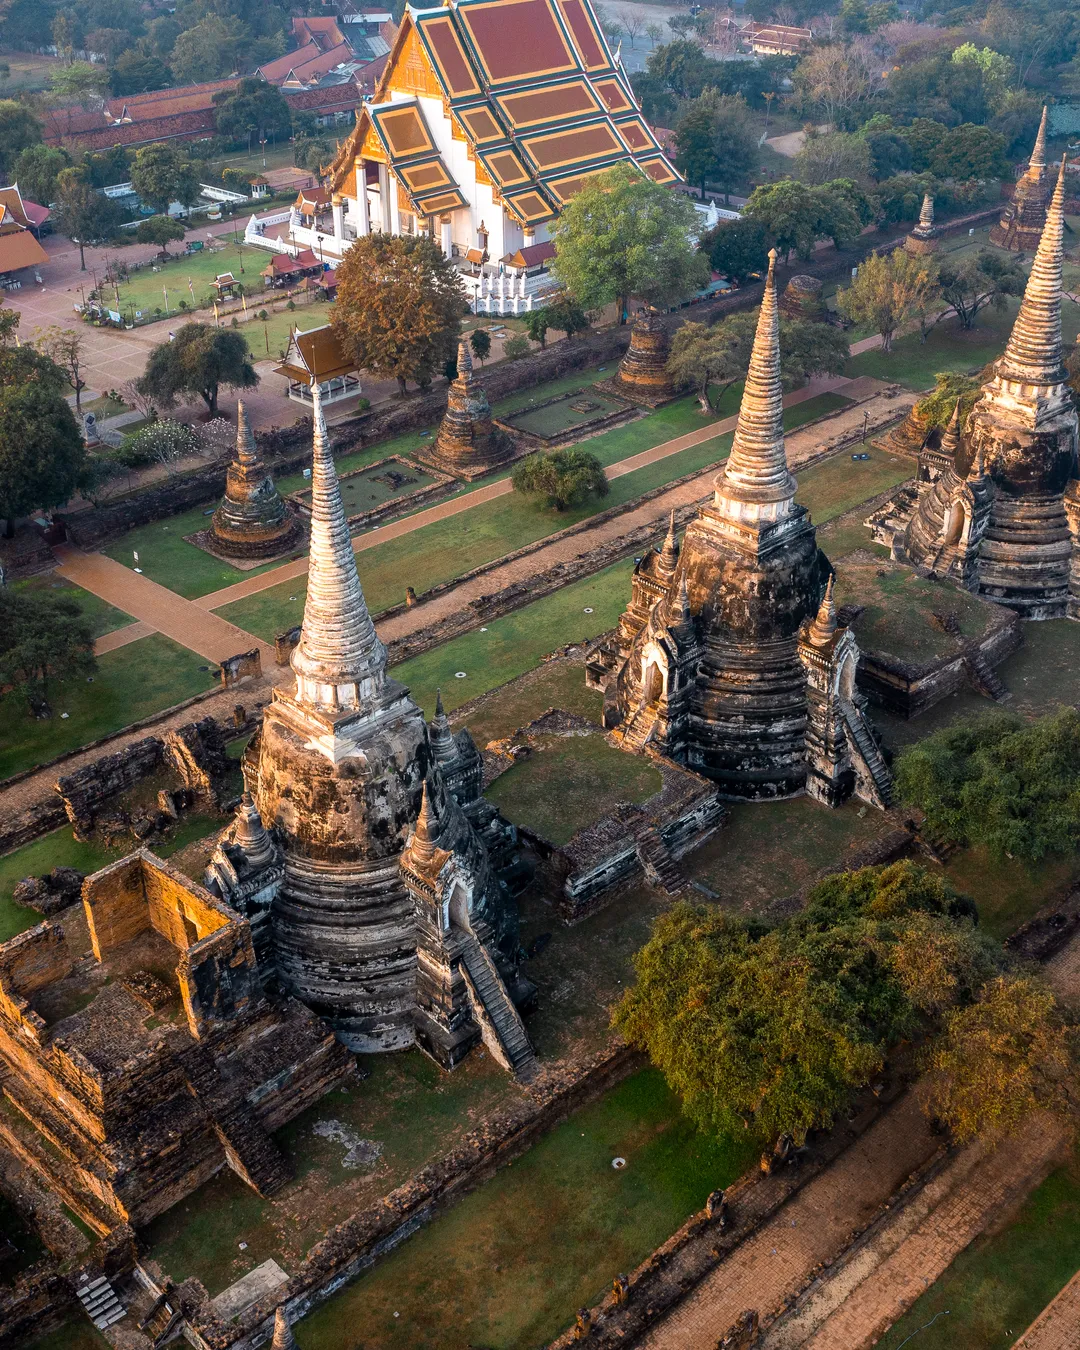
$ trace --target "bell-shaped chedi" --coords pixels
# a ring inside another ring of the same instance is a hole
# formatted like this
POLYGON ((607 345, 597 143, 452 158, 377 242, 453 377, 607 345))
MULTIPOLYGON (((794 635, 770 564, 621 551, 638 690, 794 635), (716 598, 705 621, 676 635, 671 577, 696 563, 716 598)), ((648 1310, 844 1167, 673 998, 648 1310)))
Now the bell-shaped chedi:
POLYGON ((612 389, 634 402, 645 406, 654 407, 672 399, 677 391, 667 369, 667 363, 670 353, 669 333, 661 317, 651 310, 635 320, 631 332, 630 346, 611 384, 612 389))
POLYGON ((314 431, 308 587, 300 639, 290 658, 296 686, 292 693, 277 689, 245 757, 245 776, 261 819, 281 843, 285 873, 271 911, 275 966, 284 989, 324 1017, 349 1048, 367 1052, 400 1048, 413 1043, 416 955, 413 907, 399 876, 399 858, 417 814, 429 756, 424 716, 403 685, 388 675, 386 650, 377 635, 363 595, 317 387, 313 385, 314 431))
POLYGON ((1037 249, 1047 216, 1047 211, 1053 185, 1053 177, 1046 166, 1046 138, 1048 109, 1044 106, 1035 145, 1026 171, 1017 181, 1010 201, 999 221, 990 231, 991 242, 1012 251, 1029 252, 1037 249))
POLYGON ((924 197, 918 222, 904 241, 904 250, 910 254, 924 255, 936 252, 939 246, 939 241, 934 225, 934 199, 928 192, 924 197))
POLYGON ((208 543, 214 552, 239 559, 256 559, 277 556, 292 547, 302 535, 301 520, 280 495, 266 466, 258 452, 243 402, 238 402, 236 454, 227 472, 225 496, 210 521, 208 543))
POLYGON ((817 278, 807 275, 796 275, 790 279, 779 301, 779 311, 781 316, 788 319, 815 322, 828 322, 828 311, 823 299, 823 282, 817 278))
POLYGON ((470 347, 463 339, 458 346, 457 376, 448 387, 448 405, 429 458, 446 471, 467 479, 478 477, 507 461, 514 454, 514 445, 507 433, 493 423, 490 406, 485 391, 475 375, 470 347))

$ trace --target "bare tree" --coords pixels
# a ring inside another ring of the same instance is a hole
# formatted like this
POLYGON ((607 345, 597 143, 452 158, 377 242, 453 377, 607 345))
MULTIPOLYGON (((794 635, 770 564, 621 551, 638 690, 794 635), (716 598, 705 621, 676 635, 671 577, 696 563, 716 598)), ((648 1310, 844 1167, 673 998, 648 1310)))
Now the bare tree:
POLYGON ((54 325, 37 334, 36 345, 41 352, 56 363, 64 372, 75 394, 76 412, 81 419, 81 393, 87 386, 87 382, 82 378, 85 344, 84 336, 77 331, 65 329, 54 325))
POLYGON ((859 104, 868 100, 876 93, 881 83, 880 66, 868 44, 857 42, 844 46, 838 45, 815 48, 798 65, 794 78, 796 88, 807 102, 819 106, 827 122, 837 129, 845 121, 847 113, 859 104))
POLYGON ((659 44, 663 36, 663 30, 659 24, 653 22, 646 25, 645 32, 654 48, 659 44))
POLYGON ((622 17, 623 27, 630 41, 631 49, 635 46, 636 37, 644 30, 644 19, 639 15, 632 12, 623 12, 622 17))
POLYGON ((119 392, 127 405, 140 413, 141 417, 146 421, 156 420, 158 413, 154 400, 149 396, 140 392, 137 381, 129 380, 120 386, 119 392))

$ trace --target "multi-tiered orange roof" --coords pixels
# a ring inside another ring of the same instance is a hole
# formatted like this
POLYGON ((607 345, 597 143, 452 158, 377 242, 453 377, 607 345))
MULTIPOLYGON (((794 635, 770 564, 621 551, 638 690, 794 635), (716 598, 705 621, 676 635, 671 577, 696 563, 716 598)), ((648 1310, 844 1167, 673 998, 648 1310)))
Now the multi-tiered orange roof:
POLYGON ((362 110, 354 133, 340 151, 333 170, 333 189, 354 197, 356 156, 388 163, 417 214, 435 215, 469 204, 441 158, 418 97, 440 97, 456 136, 468 142, 481 181, 490 181, 510 214, 530 227, 555 215, 589 178, 627 159, 658 183, 677 182, 678 176, 642 117, 624 70, 611 53, 588 0, 458 0, 440 9, 408 10, 373 101, 362 110))

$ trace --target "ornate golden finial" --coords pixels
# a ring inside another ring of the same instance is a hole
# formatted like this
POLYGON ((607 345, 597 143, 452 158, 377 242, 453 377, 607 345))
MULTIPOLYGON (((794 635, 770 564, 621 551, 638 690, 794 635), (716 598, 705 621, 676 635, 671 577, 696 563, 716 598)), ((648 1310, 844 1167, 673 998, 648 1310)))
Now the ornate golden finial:
POLYGON ((834 574, 830 574, 825 593, 816 616, 809 631, 809 640, 813 646, 824 647, 829 645, 837 629, 837 615, 833 596, 834 574))
POLYGON ((941 440, 940 449, 942 453, 954 456, 960 443, 961 427, 961 418, 960 414, 961 400, 958 396, 954 409, 941 440))
POLYGON ((322 408, 319 387, 313 381, 313 455, 308 586, 300 639, 290 658, 297 680, 296 699, 310 707, 330 711, 359 708, 364 697, 375 693, 385 679, 387 653, 377 635, 361 587, 322 408))
POLYGON ((724 469, 716 479, 716 505, 723 510, 725 503, 743 503, 774 507, 793 499, 797 484, 787 465, 783 426, 783 403, 779 351, 779 328, 775 277, 776 249, 769 252, 769 268, 732 447, 724 469))
POLYGON ((1037 251, 1026 286, 1024 296, 1004 354, 996 367, 996 379, 1032 385, 1060 385, 1064 380, 1061 319, 1065 173, 1066 161, 1063 157, 1037 251))

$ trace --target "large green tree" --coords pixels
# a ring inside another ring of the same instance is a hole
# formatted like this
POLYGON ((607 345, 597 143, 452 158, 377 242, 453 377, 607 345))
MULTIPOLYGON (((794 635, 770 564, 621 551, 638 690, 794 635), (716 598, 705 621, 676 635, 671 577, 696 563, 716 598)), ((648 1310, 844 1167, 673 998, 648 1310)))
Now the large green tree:
POLYGON ((82 270, 86 270, 85 247, 108 239, 119 226, 121 215, 116 203, 97 191, 88 183, 83 169, 72 167, 60 171, 57 176, 56 205, 56 221, 58 228, 79 245, 82 270))
POLYGON ((958 261, 945 256, 940 262, 938 272, 942 297, 955 313, 964 329, 972 329, 979 312, 988 305, 1000 310, 1005 309, 1009 297, 1022 296, 1026 283, 1026 275, 1020 262, 1014 255, 995 249, 984 248, 974 255, 968 255, 958 261))
POLYGON ((110 70, 111 89, 115 96, 123 96, 167 88, 173 81, 172 71, 160 58, 152 54, 144 54, 140 49, 122 53, 110 70))
POLYGON ((131 167, 131 181, 135 191, 143 202, 153 207, 158 214, 167 214, 169 206, 174 201, 188 207, 197 200, 200 190, 198 175, 192 162, 183 148, 175 144, 157 142, 149 145, 137 151, 131 167))
POLYGON ((520 494, 542 500, 549 507, 561 511, 593 495, 603 497, 609 492, 609 484, 600 460, 582 446, 573 446, 548 452, 533 454, 520 461, 512 472, 513 489, 520 494))
POLYGON ((1080 834, 1080 714, 1071 708, 1028 724, 1013 715, 998 713, 964 721, 927 737, 903 752, 896 764, 896 784, 904 802, 920 808, 934 834, 950 842, 985 845, 996 858, 1010 856, 1034 863, 1050 855, 1074 854, 1080 834))
POLYGON ((196 24, 182 32, 176 39, 168 59, 175 76, 182 81, 196 83, 220 79, 236 69, 240 52, 249 35, 249 28, 235 17, 209 13, 196 24))
POLYGON ((27 147, 18 154, 11 169, 11 177, 19 186, 24 198, 49 206, 56 200, 59 173, 72 165, 71 155, 63 148, 38 144, 27 147))
POLYGON ((25 594, 6 586, 0 590, 0 684, 22 691, 35 714, 48 713, 49 681, 88 675, 96 669, 93 629, 75 601, 69 597, 45 593, 25 594))
POLYGON ((741 218, 737 220, 723 220, 700 238, 699 247, 709 258, 712 268, 720 274, 740 283, 746 280, 751 274, 764 272, 768 264, 769 234, 761 220, 741 218))
POLYGON ((908 862, 833 876, 815 887, 803 912, 774 928, 718 906, 679 904, 656 921, 651 939, 635 958, 636 983, 617 1005, 613 1023, 631 1043, 647 1051, 700 1128, 724 1134, 751 1129, 765 1142, 787 1133, 801 1139, 810 1128, 827 1127, 861 1087, 880 1071, 886 1054, 897 1041, 915 1034, 944 1010, 964 1002, 996 971, 995 954, 970 921, 975 907, 954 893, 940 876, 908 862))
POLYGON ((873 253, 861 263, 850 285, 837 291, 836 302, 841 314, 855 324, 866 324, 882 336, 882 352, 890 353, 895 334, 916 317, 928 315, 940 296, 936 265, 930 258, 910 254, 900 247, 885 255, 873 253))
POLYGON ((62 394, 47 382, 0 385, 0 518, 4 518, 6 537, 12 537, 16 519, 35 510, 49 510, 66 502, 76 490, 86 457, 84 440, 73 413, 62 394))
POLYGON ((9 174, 12 165, 20 152, 30 146, 42 142, 41 125, 28 106, 11 99, 0 99, 0 173, 9 174))
POLYGON ((468 311, 458 272, 427 236, 375 234, 359 238, 347 252, 337 270, 337 298, 330 321, 345 353, 361 368, 373 374, 396 379, 403 395, 410 379, 424 386, 455 352, 460 321, 468 311))
POLYGON ((163 255, 168 255, 168 243, 181 241, 185 235, 185 227, 181 222, 165 215, 155 215, 139 222, 135 234, 137 242, 158 245, 163 255))
POLYGON ((153 348, 144 374, 137 382, 139 391, 154 400, 157 406, 167 410, 182 402, 190 402, 201 397, 211 417, 216 414, 220 387, 245 389, 255 387, 260 381, 252 363, 244 337, 237 331, 200 323, 189 323, 180 328, 172 339, 153 348))
POLYGON ((755 188, 744 209, 744 218, 760 221, 769 233, 781 255, 787 257, 794 251, 802 260, 809 260, 817 239, 826 237, 823 232, 822 203, 819 195, 819 190, 798 181, 789 179, 755 188))
POLYGON ((725 193, 754 167, 756 144, 746 100, 740 95, 722 95, 714 88, 709 87, 688 106, 676 127, 677 166, 690 182, 698 184, 703 198, 706 182, 712 182, 724 188, 725 193))
POLYGON ((246 78, 239 81, 234 90, 214 96, 215 110, 215 125, 219 135, 233 142, 249 141, 253 138, 268 139, 272 135, 284 140, 288 137, 291 127, 291 114, 287 100, 276 87, 259 78, 246 78))
MULTIPOLYGON (((703 405, 709 405, 710 386, 715 390, 711 405, 716 407, 729 387, 745 376, 749 363, 757 321, 757 311, 734 314, 714 325, 687 322, 677 330, 672 339, 668 369, 676 383, 694 386, 703 405)), ((849 355, 848 342, 841 330, 830 325, 799 320, 780 321, 780 352, 782 379, 786 390, 798 388, 815 375, 843 373, 849 355)))
POLYGON ((595 310, 617 300, 621 319, 625 319, 631 296, 658 308, 687 297, 708 280, 708 261, 694 250, 690 236, 697 231, 697 215, 691 202, 652 181, 627 164, 620 164, 588 181, 563 212, 556 225, 554 271, 561 284, 586 310, 595 310))

